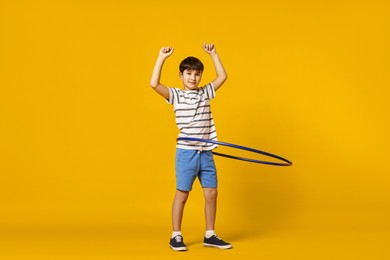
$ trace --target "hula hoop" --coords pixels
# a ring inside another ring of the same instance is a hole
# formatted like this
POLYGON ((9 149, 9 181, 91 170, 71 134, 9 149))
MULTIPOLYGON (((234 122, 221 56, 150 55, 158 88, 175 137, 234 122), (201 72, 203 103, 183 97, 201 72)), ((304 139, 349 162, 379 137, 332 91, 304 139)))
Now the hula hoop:
POLYGON ((284 163, 265 161, 247 158, 230 155, 216 152, 211 152, 216 155, 233 159, 256 163, 271 165, 276 166, 291 166, 292 162, 284 158, 277 155, 266 152, 252 148, 238 145, 225 142, 217 141, 206 139, 195 138, 189 137, 180 137, 176 139, 178 140, 176 141, 196 141, 208 143, 211 143, 223 146, 231 147, 237 149, 244 150, 274 158, 284 162, 284 163))

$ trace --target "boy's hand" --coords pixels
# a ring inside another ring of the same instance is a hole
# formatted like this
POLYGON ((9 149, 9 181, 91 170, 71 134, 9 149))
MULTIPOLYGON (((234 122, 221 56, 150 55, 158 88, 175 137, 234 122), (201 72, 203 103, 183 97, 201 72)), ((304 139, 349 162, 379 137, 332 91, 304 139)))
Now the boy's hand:
POLYGON ((159 56, 164 59, 165 59, 172 55, 172 54, 174 50, 172 47, 168 46, 166 47, 162 47, 160 50, 159 56))
POLYGON ((216 53, 216 49, 214 45, 215 44, 212 44, 204 43, 203 46, 202 46, 205 51, 210 54, 212 53, 216 53))

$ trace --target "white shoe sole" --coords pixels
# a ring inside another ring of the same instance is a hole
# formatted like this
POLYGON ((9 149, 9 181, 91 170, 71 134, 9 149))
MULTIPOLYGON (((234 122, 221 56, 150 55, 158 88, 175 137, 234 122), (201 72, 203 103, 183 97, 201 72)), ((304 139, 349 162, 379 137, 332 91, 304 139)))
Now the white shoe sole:
POLYGON ((222 246, 212 244, 204 243, 204 246, 207 247, 211 247, 223 249, 228 249, 232 248, 232 245, 228 245, 222 246))
POLYGON ((169 245, 172 250, 177 251, 187 251, 187 248, 185 247, 173 247, 170 245, 169 245))

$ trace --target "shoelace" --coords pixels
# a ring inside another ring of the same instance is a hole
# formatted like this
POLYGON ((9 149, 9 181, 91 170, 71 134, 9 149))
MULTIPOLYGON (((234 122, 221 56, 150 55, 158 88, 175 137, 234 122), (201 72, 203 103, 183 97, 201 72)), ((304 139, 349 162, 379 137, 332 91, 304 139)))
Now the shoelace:
POLYGON ((176 242, 178 243, 182 242, 182 237, 179 235, 175 237, 176 242))
POLYGON ((223 240, 221 238, 216 235, 214 235, 211 237, 210 238, 214 237, 215 238, 219 240, 223 240))

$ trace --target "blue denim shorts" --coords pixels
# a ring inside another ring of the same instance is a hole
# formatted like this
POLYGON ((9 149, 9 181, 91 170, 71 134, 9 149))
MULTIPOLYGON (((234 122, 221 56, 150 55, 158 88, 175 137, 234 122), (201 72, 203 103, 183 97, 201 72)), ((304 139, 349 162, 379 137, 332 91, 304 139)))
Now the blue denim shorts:
POLYGON ((199 178, 202 188, 217 188, 217 174, 213 156, 212 151, 208 151, 188 150, 184 149, 176 148, 176 189, 184 191, 192 191, 192 186, 197 176, 199 178))

